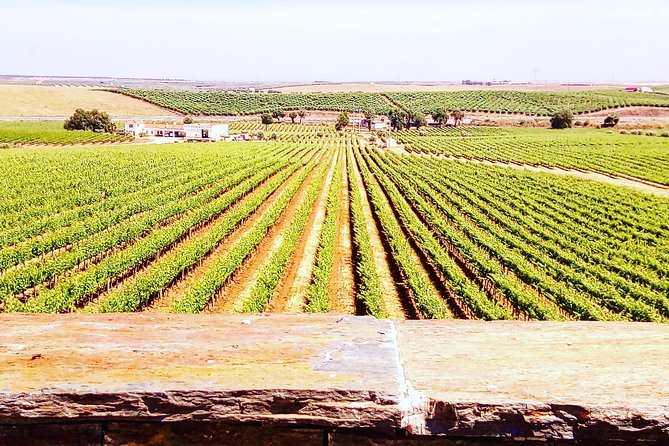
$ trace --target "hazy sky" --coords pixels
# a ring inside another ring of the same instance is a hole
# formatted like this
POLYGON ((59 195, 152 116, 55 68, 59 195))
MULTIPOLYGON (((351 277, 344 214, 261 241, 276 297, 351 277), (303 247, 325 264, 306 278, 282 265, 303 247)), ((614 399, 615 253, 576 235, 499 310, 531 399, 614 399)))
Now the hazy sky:
POLYGON ((0 0, 0 74, 72 75, 91 76, 175 78, 242 81, 332 80, 336 81, 496 79, 578 81, 669 81, 669 4, 666 0, 604 1, 438 0, 296 1, 246 0, 242 1, 104 0, 0 0))

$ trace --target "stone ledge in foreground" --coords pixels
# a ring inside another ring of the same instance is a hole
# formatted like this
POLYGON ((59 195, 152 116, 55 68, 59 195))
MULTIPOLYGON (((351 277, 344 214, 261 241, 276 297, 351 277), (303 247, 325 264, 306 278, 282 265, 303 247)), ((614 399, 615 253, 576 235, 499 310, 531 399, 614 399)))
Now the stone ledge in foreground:
POLYGON ((160 314, 74 315, 0 315, 0 428, 67 423, 102 425, 125 423, 130 433, 135 425, 160 426, 166 423, 223 423, 229 426, 255 425, 318 430, 318 439, 344 435, 383 436, 382 444, 402 444, 407 438, 423 441, 428 437, 545 440, 566 442, 645 441, 658 445, 669 442, 669 326, 660 324, 437 321, 394 322, 364 317, 321 315, 166 315, 160 314))

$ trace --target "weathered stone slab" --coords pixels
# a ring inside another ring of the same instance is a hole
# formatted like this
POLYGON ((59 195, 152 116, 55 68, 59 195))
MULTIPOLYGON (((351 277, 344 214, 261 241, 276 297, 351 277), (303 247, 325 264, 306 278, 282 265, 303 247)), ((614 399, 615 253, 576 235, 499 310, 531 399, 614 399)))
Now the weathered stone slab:
POLYGON ((324 431, 315 429, 295 429, 264 425, 235 425, 207 422, 181 422, 177 423, 112 423, 106 426, 104 434, 104 446, 155 446, 174 445, 203 446, 254 446, 261 445, 284 446, 323 446, 324 431))
POLYGON ((578 439, 669 440, 669 326, 656 324, 579 322, 575 323, 431 321, 397 322, 399 341, 405 376, 413 393, 413 403, 426 415, 423 426, 419 417, 404 421, 409 430, 418 434, 434 434, 578 439))
POLYGON ((103 435, 102 425, 98 424, 41 424, 37 425, 0 425, 0 446, 53 446, 57 445, 78 446, 100 446, 103 435))
POLYGON ((652 324, 542 323, 443 321, 394 322, 347 316, 271 315, 74 315, 0 315, 0 435, 17 437, 36 434, 44 423, 116 426, 117 430, 105 430, 108 440, 121 444, 141 423, 166 438, 177 438, 191 421, 211 429, 220 424, 304 429, 321 428, 331 443, 350 444, 356 434, 366 439, 359 444, 411 445, 416 444, 477 444, 495 438, 508 442, 546 440, 567 444, 574 439, 581 444, 642 440, 669 445, 669 325, 652 324))
POLYGON ((61 315, 57 316, 3 315, 0 322, 0 423, 70 419, 143 420, 179 420, 280 421, 284 423, 343 426, 389 429, 398 424, 399 368, 391 322, 369 318, 318 316, 206 316, 125 314, 121 315, 61 315))

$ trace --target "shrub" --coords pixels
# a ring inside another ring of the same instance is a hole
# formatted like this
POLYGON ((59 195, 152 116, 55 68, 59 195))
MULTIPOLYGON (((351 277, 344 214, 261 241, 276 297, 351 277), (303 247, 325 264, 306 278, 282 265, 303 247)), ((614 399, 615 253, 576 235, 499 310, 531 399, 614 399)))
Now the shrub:
POLYGON ((651 130, 649 130, 645 132, 645 135, 648 136, 656 136, 656 132, 651 130))
POLYGON ((255 135, 256 139, 260 140, 264 140, 265 136, 263 131, 257 131, 255 135))
POLYGON ((317 137, 322 138, 324 135, 325 134, 321 131, 319 131, 316 133, 317 137))
POLYGON ((183 120, 183 124, 193 124, 194 122, 193 118, 190 116, 185 116, 183 120))
POLYGON ((660 136, 663 137, 669 137, 669 131, 665 131, 661 133, 660 136))
POLYGON ((626 130, 624 129, 622 129, 618 132, 621 134, 627 134, 630 133, 626 130))
POLYGON ((276 133, 272 133, 269 138, 269 139, 274 141, 277 140, 278 137, 276 133))
POLYGON ((620 118, 619 117, 616 113, 613 113, 606 117, 602 126, 603 127, 607 128, 608 127, 612 127, 616 126, 619 122, 620 118))
POLYGON ((574 123, 574 126, 582 126, 583 124, 580 120, 576 120, 574 123))
POLYGON ((274 120, 272 115, 268 113, 265 113, 261 115, 261 121, 266 127, 266 129, 268 125, 272 124, 274 120))
POLYGON ((630 133, 633 135, 642 135, 643 133, 643 131, 641 130, 632 130, 630 133))
POLYGON ((426 130, 422 129, 420 129, 419 132, 419 136, 428 136, 428 132, 426 130))
POLYGON ((338 116, 338 118, 335 125, 336 130, 342 130, 347 126, 349 125, 349 118, 348 114, 349 113, 343 112, 338 116))
POLYGON ((583 126, 586 127, 590 125, 590 121, 589 120, 585 120, 583 123, 583 126))
POLYGON ((560 129, 571 128, 573 125, 573 112, 570 110, 564 109, 566 110, 561 110, 555 113, 550 120, 552 129, 560 129))

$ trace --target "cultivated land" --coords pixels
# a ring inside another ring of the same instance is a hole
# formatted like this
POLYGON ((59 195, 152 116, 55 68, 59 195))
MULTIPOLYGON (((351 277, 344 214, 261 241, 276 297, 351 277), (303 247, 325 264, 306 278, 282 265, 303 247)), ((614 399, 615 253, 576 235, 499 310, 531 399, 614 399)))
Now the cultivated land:
POLYGON ((174 114, 169 111, 148 103, 104 91, 96 90, 87 87, 53 86, 5 85, 0 84, 0 117, 63 117, 71 115, 76 108, 91 109, 95 108, 106 111, 110 116, 117 117, 166 116, 174 114))
POLYGON ((64 129, 62 121, 35 122, 31 121, 9 121, 5 122, 0 122, 0 143, 11 145, 65 145, 120 142, 132 140, 132 138, 108 133, 98 133, 90 131, 68 131, 64 129))
POLYGON ((162 90, 117 89, 118 93, 152 103, 176 112, 197 115, 244 115, 271 112, 275 110, 307 110, 359 112, 370 111, 375 114, 386 114, 394 108, 430 113, 437 108, 477 112, 539 116, 547 116, 562 108, 570 108, 576 113, 586 113, 632 106, 669 107, 669 96, 661 94, 625 92, 621 90, 586 90, 574 92, 551 92, 480 90, 425 92, 395 92, 373 93, 354 92, 342 93, 288 93, 280 94, 177 91, 162 90))
MULTIPOLYGON (((343 312, 395 318, 437 318, 666 321, 669 316, 669 199, 623 187, 568 176, 501 167, 436 156, 443 153, 459 159, 476 158, 562 166, 629 176, 669 186, 666 170, 669 139, 582 130, 561 132, 531 129, 510 130, 472 127, 399 132, 396 136, 405 145, 395 153, 379 149, 365 141, 369 134, 347 131, 341 134, 324 125, 274 124, 265 133, 277 133, 274 142, 12 149, 0 151, 0 303, 3 311, 55 312, 343 312)), ((232 131, 266 130, 258 122, 234 123, 232 131)))
POLYGON ((397 83, 387 82, 373 82, 369 83, 359 82, 349 83, 321 83, 275 87, 272 89, 286 93, 334 93, 339 92, 343 93, 356 92, 423 92, 446 91, 481 90, 550 91, 572 91, 615 88, 620 89, 622 85, 595 84, 589 85, 577 85, 541 83, 527 84, 493 85, 489 86, 483 85, 464 85, 460 83, 418 82, 397 83))

